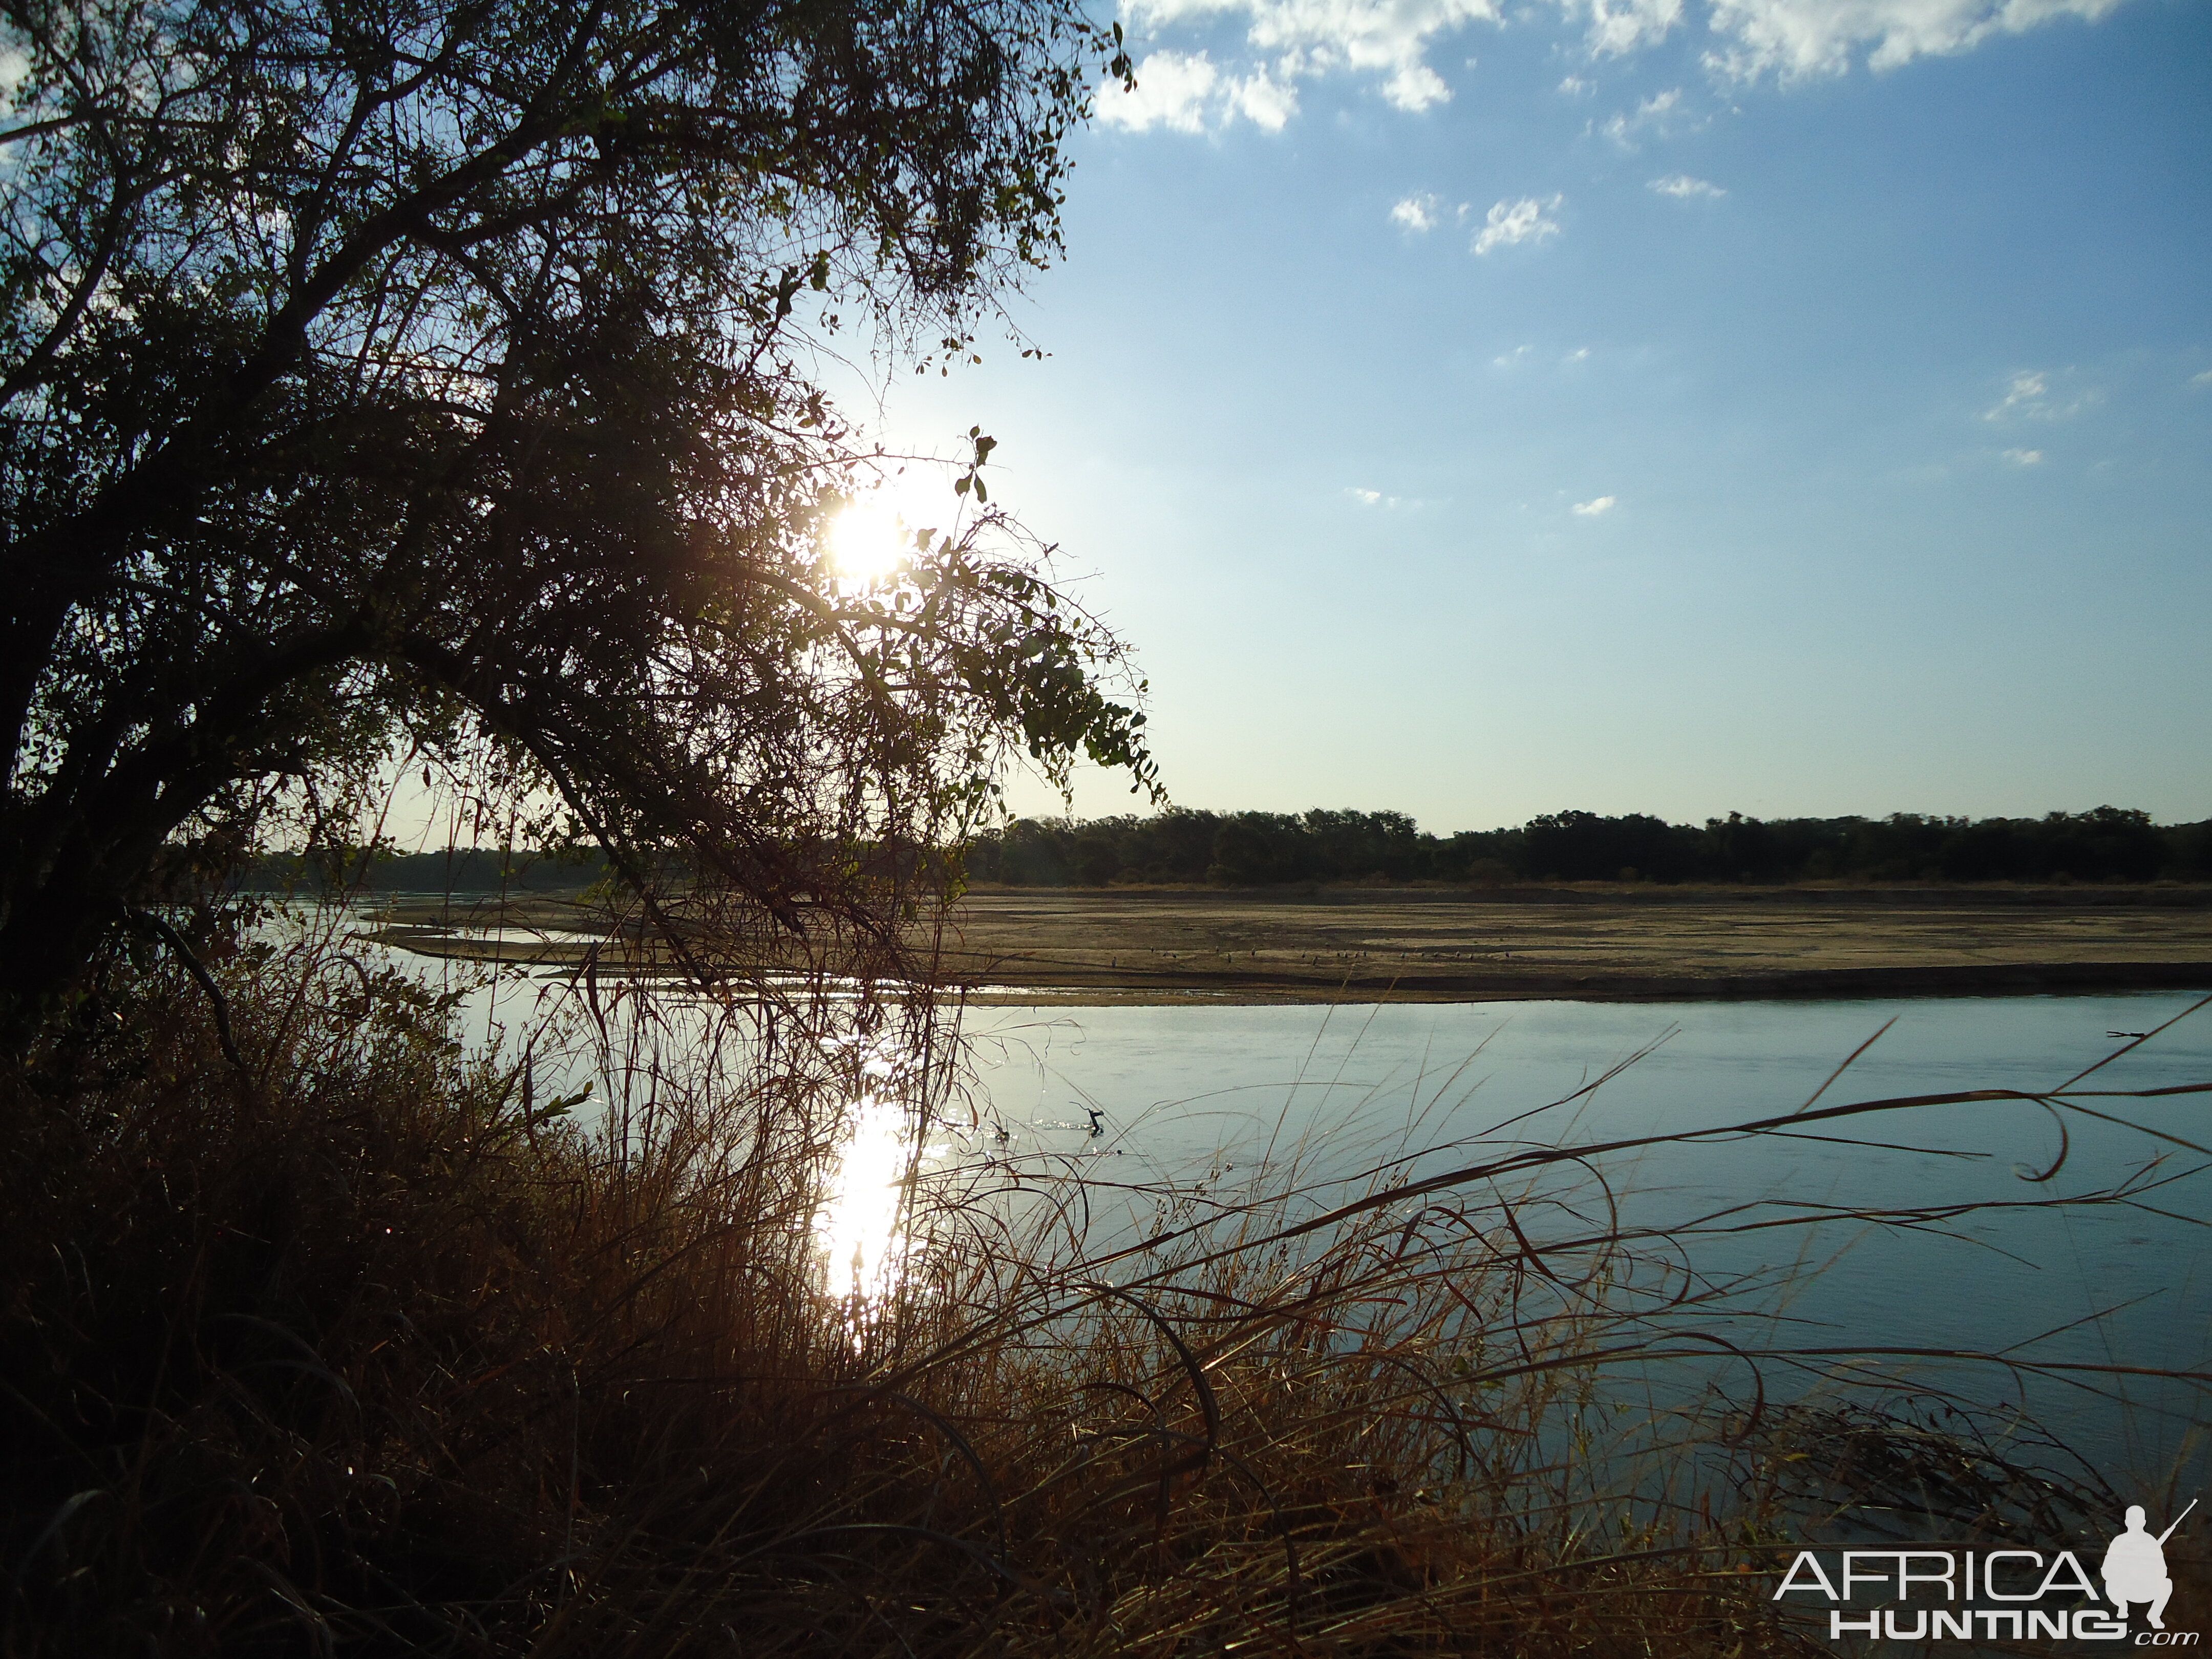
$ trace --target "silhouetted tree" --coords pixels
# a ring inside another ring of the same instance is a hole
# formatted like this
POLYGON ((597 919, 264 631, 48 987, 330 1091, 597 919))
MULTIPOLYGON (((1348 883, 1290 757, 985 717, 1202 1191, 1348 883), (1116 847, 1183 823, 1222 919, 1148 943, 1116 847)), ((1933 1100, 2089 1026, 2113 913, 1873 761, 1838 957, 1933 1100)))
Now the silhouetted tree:
POLYGON ((1079 752, 1152 780, 1138 714, 1111 695, 1119 647, 1051 591, 988 506, 981 432, 941 531, 916 536, 897 579, 864 587, 838 579, 821 532, 866 462, 801 368, 795 331, 858 327, 886 351, 966 353, 970 322, 1003 284, 1057 249, 1062 138, 1115 44, 1063 0, 771 0, 760 4, 279 0, 17 3, 0 8, 1 44, 24 70, 0 136, 8 197, 0 221, 0 696, 14 737, 0 831, 0 999, 20 1009, 67 984, 165 855, 234 860, 280 811, 308 828, 338 821, 392 764, 434 763, 506 808, 540 806, 634 876, 660 849, 790 927, 885 925, 882 868, 855 848, 932 844, 965 821, 1010 743, 1054 771, 1079 752))

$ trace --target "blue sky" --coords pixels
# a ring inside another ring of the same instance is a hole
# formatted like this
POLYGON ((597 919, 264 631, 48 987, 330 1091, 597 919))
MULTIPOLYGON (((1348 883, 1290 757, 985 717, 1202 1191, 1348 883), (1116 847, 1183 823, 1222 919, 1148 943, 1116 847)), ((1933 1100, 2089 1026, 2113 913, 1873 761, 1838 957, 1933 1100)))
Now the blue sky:
MULTIPOLYGON (((2114 802, 2175 820, 2212 813, 2212 3, 2186 0, 1153 0, 1123 13, 1140 77, 1076 143, 1065 264, 1032 281, 1012 316, 1042 362, 984 337, 984 365, 892 386, 879 419, 894 442, 930 448, 977 423, 998 437, 994 490, 1061 553, 1084 598, 1133 641, 1152 686, 1154 739, 1176 801, 1213 808, 1394 807, 1440 832, 1520 821, 1538 811, 2021 814, 2114 802)), ((1124 782, 1080 781, 1079 813, 1132 810, 1124 782)))

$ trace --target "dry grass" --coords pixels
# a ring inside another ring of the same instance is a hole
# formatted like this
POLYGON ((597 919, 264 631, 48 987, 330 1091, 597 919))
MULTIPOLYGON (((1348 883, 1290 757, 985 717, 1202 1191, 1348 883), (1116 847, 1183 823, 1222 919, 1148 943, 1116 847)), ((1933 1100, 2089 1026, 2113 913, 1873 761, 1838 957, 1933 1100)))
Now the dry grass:
MULTIPOLYGON (((1729 1422, 1735 1451, 1693 1411, 1626 1411, 1613 1377, 1716 1348, 1696 1334, 1708 1288, 1680 1273, 1663 1242, 1624 1235, 1579 1161, 1522 1149, 1413 1186, 1385 1167, 1354 1191, 1298 1192, 1294 1171, 1263 1205, 1164 1190, 1156 1236, 1108 1260, 1052 1247, 1066 1187, 1026 1201, 964 1176, 911 1184, 921 1250, 896 1295, 861 1310, 822 1293, 813 1196, 865 1047, 825 1042, 833 1003, 793 1010, 773 1049, 701 1066, 653 1050, 653 1018, 601 1028, 632 1085, 632 1114, 604 1136, 573 1129, 526 1072, 471 1058, 453 1038, 449 1002, 325 950, 238 956, 222 966, 244 1073, 224 1055, 200 992, 148 947, 3 1082, 0 1234, 0 1559, 9 1573, 0 1644, 6 1655, 434 1651, 456 1654, 1759 1654, 1810 1650, 1771 1614, 1759 1578, 1782 1533, 1790 1418, 1769 1407, 1729 1422)), ((912 1048, 915 1090, 941 1089, 945 1054, 912 1048)), ((1983 1463, 1984 1518, 2018 1486, 1983 1463)), ((1886 1430, 1864 1422, 1862 1463, 1886 1430)))

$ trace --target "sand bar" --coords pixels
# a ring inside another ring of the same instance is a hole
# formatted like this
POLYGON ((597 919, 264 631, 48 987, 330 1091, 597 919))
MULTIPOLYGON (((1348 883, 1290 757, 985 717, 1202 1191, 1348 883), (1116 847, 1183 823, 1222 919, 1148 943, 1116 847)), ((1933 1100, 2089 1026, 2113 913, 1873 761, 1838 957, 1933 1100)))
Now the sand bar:
POLYGON ((1054 990, 1054 1000, 1166 1001, 1461 1000, 1545 997, 1595 999, 1827 997, 2212 988, 2212 889, 1505 889, 1474 892, 1322 889, 1309 893, 985 891, 963 900, 945 956, 949 979, 972 987, 1019 985, 1054 990))
MULTIPOLYGON (((2142 988, 2212 988, 2212 887, 2079 888, 1608 888, 976 890, 960 901, 939 943, 939 978, 979 1000, 1066 1003, 1443 1001, 1544 998, 1632 1000, 2020 994, 2142 988)), ((534 945, 515 934, 468 939, 422 916, 380 937, 424 954, 565 964, 581 954, 578 932, 534 945)), ((582 921, 554 901, 523 900, 498 920, 550 926, 582 921)))

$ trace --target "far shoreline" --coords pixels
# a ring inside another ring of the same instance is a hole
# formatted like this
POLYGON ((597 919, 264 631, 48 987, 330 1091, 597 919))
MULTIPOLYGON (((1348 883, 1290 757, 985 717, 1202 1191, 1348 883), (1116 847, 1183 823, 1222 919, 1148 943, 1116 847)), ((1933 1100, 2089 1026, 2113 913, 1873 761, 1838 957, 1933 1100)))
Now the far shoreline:
MULTIPOLYGON (((975 1004, 1050 1006, 1256 1006, 1314 1003, 1819 1000, 2212 989, 2212 885, 1874 886, 1850 884, 1698 887, 1584 884, 1568 886, 1227 888, 975 888, 959 899, 937 939, 915 940, 938 990, 975 1004)), ((661 977, 673 968, 632 928, 597 945, 589 936, 612 919, 580 895, 534 894, 506 900, 393 896, 367 936, 421 956, 661 977)))

